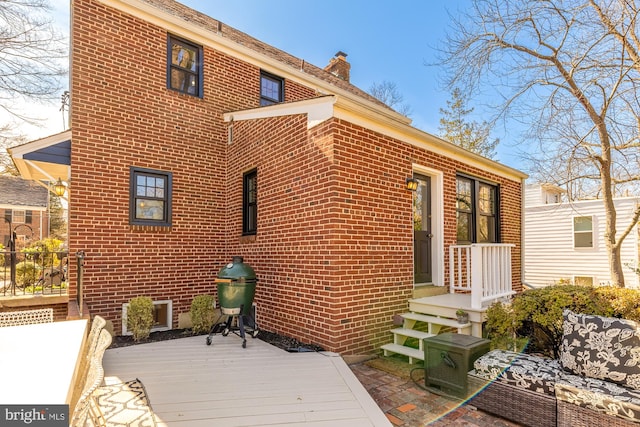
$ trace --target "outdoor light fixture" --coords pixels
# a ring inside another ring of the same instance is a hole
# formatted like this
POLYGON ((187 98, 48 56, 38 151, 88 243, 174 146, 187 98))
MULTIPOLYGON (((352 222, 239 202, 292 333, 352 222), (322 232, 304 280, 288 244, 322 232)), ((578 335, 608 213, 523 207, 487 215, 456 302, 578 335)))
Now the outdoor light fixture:
POLYGON ((66 188, 66 187, 62 182, 60 178, 58 178, 57 182, 53 185, 53 189, 55 194, 59 197, 61 197, 65 194, 66 188))
POLYGON ((408 177, 405 182, 407 190, 414 191, 416 191, 418 187, 418 180, 412 177, 408 177))

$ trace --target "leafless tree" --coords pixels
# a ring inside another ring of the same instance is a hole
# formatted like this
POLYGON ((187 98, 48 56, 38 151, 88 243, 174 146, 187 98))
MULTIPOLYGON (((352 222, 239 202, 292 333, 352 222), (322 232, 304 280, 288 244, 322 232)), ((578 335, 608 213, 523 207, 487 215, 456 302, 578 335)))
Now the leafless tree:
POLYGON ((33 123, 35 118, 17 109, 18 101, 31 102, 51 100, 59 97, 61 90, 61 78, 66 72, 62 63, 67 57, 67 50, 62 37, 57 32, 52 24, 52 17, 47 0, 0 0, 0 108, 8 112, 10 116, 33 123))
POLYGON ((472 0, 472 5, 465 13, 457 17, 454 30, 448 36, 444 59, 452 72, 449 84, 461 86, 463 90, 492 89, 500 114, 530 125, 530 136, 541 144, 537 165, 546 166, 536 171, 551 181, 565 186, 569 183, 581 182, 580 189, 597 188, 596 195, 602 199, 606 213, 604 237, 608 251, 611 280, 620 286, 625 286, 620 253, 621 244, 640 217, 640 208, 636 208, 632 222, 619 232, 616 228, 617 212, 612 198, 623 189, 638 189, 640 181, 640 99, 637 92, 640 81, 640 39, 638 23, 639 2, 635 0, 472 0))
POLYGON ((369 89, 369 94, 376 98, 391 108, 395 109, 398 112, 408 117, 411 115, 411 107, 404 102, 404 98, 398 89, 396 83, 384 80, 386 81, 379 83, 374 82, 369 89))
POLYGON ((0 175, 10 175, 19 176, 19 172, 12 161, 7 151, 8 148, 27 142, 23 136, 12 136, 11 131, 9 126, 0 126, 0 175))

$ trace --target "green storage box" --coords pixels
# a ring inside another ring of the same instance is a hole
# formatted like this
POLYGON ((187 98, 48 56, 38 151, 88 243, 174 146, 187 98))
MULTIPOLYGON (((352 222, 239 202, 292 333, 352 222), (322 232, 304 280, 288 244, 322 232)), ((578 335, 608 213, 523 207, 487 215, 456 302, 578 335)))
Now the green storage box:
POLYGON ((490 340, 456 333, 444 333, 424 339, 425 386, 430 387, 436 387, 445 393, 461 397, 467 397, 467 374, 473 367, 474 361, 490 350, 490 340))

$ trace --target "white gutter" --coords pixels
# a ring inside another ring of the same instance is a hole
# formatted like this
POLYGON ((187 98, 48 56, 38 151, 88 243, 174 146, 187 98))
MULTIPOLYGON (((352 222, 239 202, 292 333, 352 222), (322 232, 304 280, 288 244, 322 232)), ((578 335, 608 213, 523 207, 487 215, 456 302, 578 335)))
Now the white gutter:
MULTIPOLYGON (((172 33, 210 47, 251 64, 269 70, 277 70, 278 76, 297 82, 314 89, 321 95, 337 94, 341 97, 352 98, 352 101, 368 109, 378 110, 379 114, 386 116, 388 120, 395 120, 407 124, 411 124, 411 119, 388 108, 383 107, 329 83, 324 80, 302 71, 303 58, 301 60, 301 68, 296 68, 241 44, 224 36, 224 32, 209 30, 185 20, 171 13, 162 10, 140 0, 98 0, 103 4, 132 15, 137 16, 172 33)), ((218 22, 215 18, 209 17, 218 22)))
MULTIPOLYGON (((161 10, 150 4, 140 0, 98 0, 103 4, 145 20, 172 33, 238 58, 257 67, 273 70, 283 78, 298 82, 315 90, 322 95, 337 95, 337 101, 333 116, 355 123, 384 134, 445 156, 464 159, 465 163, 510 179, 528 177, 523 172, 470 152, 454 144, 412 127, 410 119, 394 111, 363 98, 302 71, 302 60, 299 69, 256 51, 228 38, 216 29, 205 29, 169 12, 161 10)), ((267 117, 255 110, 255 118, 267 117)), ((236 112, 232 115, 236 121, 240 118, 240 112, 236 112)), ((250 110, 243 110, 244 117, 249 117, 250 110)))

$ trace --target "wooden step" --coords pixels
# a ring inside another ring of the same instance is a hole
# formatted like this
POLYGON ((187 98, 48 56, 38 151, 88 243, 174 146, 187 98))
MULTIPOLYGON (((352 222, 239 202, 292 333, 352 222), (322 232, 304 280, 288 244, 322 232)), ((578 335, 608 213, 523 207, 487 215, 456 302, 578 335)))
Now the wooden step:
POLYGON ((460 329, 470 327, 472 323, 468 322, 463 324, 454 319, 447 318, 434 316, 425 315, 417 313, 411 312, 401 314, 401 316, 406 319, 445 326, 451 327, 460 329))
POLYGON ((409 363, 413 364, 413 359, 424 360, 424 351, 410 347, 405 346, 397 344, 386 344, 381 347, 384 351, 384 355, 387 356, 391 353, 401 354, 409 357, 409 363))
POLYGON ((434 336, 434 334, 429 333, 412 329, 402 328, 391 329, 391 332, 396 335, 400 335, 418 339, 420 341, 426 338, 434 336))

